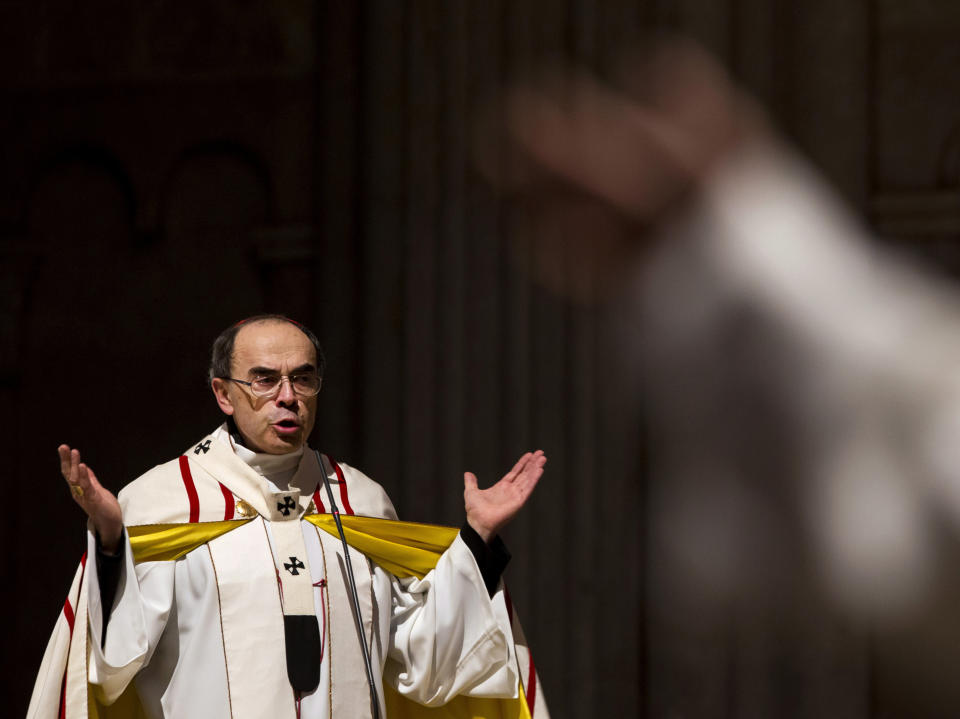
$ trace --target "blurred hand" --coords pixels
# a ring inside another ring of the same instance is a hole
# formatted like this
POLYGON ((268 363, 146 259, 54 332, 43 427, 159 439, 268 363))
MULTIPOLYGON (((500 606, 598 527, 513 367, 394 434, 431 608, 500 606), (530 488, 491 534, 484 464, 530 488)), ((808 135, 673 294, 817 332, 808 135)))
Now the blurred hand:
POLYGON ((543 473, 546 457, 541 450, 532 453, 527 452, 518 461, 513 468, 494 485, 484 490, 479 489, 477 477, 469 471, 464 474, 464 495, 467 523, 488 543, 517 513, 529 498, 543 473))
POLYGON ((518 84, 501 97, 494 134, 488 125, 480 131, 476 157, 483 172, 504 192, 520 201, 517 254, 536 277, 555 290, 578 299, 591 299, 615 287, 619 278, 629 273, 647 245, 648 229, 662 221, 709 176, 711 169, 736 147, 745 135, 757 132, 763 126, 759 112, 736 89, 720 66, 691 42, 659 42, 642 55, 635 54, 621 63, 617 84, 602 82, 580 71, 569 71, 518 84), (497 153, 505 144, 506 158, 497 153))
POLYGON ((80 452, 64 444, 58 447, 61 472, 69 487, 74 500, 87 514, 100 538, 101 545, 106 552, 112 554, 117 551, 122 531, 122 513, 117 498, 100 484, 92 470, 80 461, 80 452))

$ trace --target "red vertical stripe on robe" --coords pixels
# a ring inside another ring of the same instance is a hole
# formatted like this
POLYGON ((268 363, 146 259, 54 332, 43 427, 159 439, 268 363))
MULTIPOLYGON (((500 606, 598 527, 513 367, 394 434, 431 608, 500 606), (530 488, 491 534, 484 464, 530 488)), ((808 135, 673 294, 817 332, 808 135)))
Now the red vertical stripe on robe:
POLYGON ((179 456, 179 463, 181 474, 185 487, 189 502, 189 523, 195 523, 199 521, 199 500, 195 485, 190 471, 188 458, 184 455, 179 456))
POLYGON ((316 513, 326 513, 326 510, 321 498, 319 485, 313 494, 313 499, 315 507, 316 513))
POLYGON ((528 647, 529 661, 529 668, 528 685, 526 689, 526 700, 531 717, 534 715, 537 685, 537 675, 532 652, 528 647))
POLYGON ((225 503, 224 520, 230 520, 234 518, 235 504, 233 494, 226 486, 221 483, 219 483, 224 499, 225 503))
POLYGON ((328 458, 332 465, 337 476, 344 513, 348 515, 353 515, 354 513, 349 501, 347 487, 344 475, 341 469, 334 459, 328 455, 328 458))
MULTIPOLYGON (((68 596, 65 600, 63 612, 68 624, 71 641, 76 617, 68 596)), ((59 719, 64 719, 65 715, 65 694, 67 674, 67 667, 65 667, 61 685, 59 719)), ((84 553, 81 559, 80 564, 83 571, 81 572, 80 585, 82 591, 82 583, 87 555, 84 553)))

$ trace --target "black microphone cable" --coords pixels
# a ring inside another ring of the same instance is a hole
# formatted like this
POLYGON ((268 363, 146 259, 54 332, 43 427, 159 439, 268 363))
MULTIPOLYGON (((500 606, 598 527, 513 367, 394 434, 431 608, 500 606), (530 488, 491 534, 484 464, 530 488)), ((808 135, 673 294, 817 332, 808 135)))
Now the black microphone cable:
POLYGON ((318 450, 314 450, 317 457, 330 505, 330 512, 333 517, 342 543, 350 588, 355 612, 355 616, 369 687, 373 715, 373 719, 380 719, 379 704, 379 698, 373 673, 358 596, 355 579, 352 567, 348 546, 341 523, 339 511, 335 501, 321 454, 318 450))

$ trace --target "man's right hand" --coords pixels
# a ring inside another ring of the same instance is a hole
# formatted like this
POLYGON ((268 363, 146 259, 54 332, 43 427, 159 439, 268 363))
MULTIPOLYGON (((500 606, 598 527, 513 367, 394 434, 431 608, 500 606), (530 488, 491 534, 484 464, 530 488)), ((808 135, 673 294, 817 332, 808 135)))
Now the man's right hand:
POLYGON ((122 512, 117 498, 100 484, 92 470, 80 461, 80 452, 64 444, 58 447, 61 472, 69 487, 74 500, 81 506, 90 519, 99 537, 103 551, 113 555, 118 550, 122 531, 122 512))

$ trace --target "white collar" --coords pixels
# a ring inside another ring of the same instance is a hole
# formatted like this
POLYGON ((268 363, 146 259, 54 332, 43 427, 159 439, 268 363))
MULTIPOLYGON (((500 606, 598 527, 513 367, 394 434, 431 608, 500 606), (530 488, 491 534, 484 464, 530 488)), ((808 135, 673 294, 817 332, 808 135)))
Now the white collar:
POLYGON ((291 452, 284 454, 275 454, 255 452, 234 441, 227 430, 225 423, 212 434, 217 440, 227 443, 235 455, 249 466, 269 483, 275 491, 285 491, 298 468, 303 455, 303 446, 291 452))

